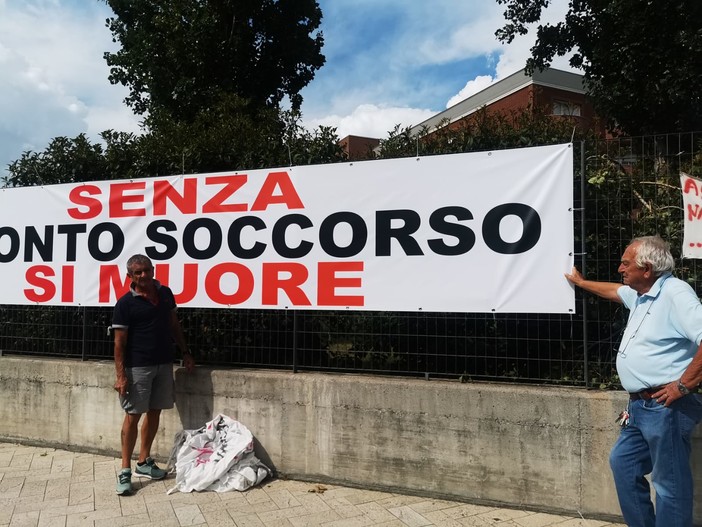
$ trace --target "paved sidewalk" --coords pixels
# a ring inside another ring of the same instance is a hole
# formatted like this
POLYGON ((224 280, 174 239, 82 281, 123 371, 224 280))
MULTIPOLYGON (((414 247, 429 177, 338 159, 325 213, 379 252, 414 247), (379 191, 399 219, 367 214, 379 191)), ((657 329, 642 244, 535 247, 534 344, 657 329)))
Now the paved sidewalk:
POLYGON ((431 526, 572 527, 625 527, 621 524, 503 508, 497 508, 411 496, 287 480, 266 480, 258 487, 243 493, 233 492, 219 494, 214 492, 165 494, 173 484, 172 478, 160 481, 134 479, 136 494, 123 498, 115 494, 116 474, 120 466, 119 460, 109 457, 0 442, 0 527, 40 526, 45 527, 101 526, 114 527, 127 525, 150 526, 189 526, 284 527, 289 526, 360 527, 364 526, 409 527, 431 526))

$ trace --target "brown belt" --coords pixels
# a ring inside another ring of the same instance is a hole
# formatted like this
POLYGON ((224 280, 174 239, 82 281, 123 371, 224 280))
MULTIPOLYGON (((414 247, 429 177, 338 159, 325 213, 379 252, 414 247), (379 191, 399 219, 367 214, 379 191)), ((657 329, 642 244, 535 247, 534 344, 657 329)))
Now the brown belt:
POLYGON ((643 400, 647 401, 651 399, 653 394, 665 387, 665 386, 660 386, 646 389, 639 392, 629 393, 630 399, 632 401, 639 400, 643 400))

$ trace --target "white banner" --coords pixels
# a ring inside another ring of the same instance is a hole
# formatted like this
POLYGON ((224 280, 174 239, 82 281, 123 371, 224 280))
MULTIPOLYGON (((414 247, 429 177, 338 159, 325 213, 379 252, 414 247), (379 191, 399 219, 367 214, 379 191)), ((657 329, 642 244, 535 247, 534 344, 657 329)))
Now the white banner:
POLYGON ((682 193, 684 213, 684 232, 682 254, 683 258, 702 258, 702 180, 681 172, 680 177, 682 193))
POLYGON ((146 254, 154 261, 156 278, 171 287, 180 306, 410 311, 574 313, 574 291, 562 275, 572 269, 573 229, 572 204, 573 173, 572 145, 564 145, 499 151, 223 173, 57 185, 0 190, 0 304, 111 305, 129 288, 124 265, 132 254, 146 254))

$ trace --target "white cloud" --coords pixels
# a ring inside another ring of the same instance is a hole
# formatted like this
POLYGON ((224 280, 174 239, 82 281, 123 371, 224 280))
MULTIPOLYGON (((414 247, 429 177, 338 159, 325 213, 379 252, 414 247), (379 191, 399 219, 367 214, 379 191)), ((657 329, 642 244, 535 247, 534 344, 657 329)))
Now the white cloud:
POLYGON ((127 90, 120 86, 112 86, 107 79, 108 68, 102 57, 103 52, 116 48, 103 21, 111 14, 106 5, 96 2, 74 4, 59 0, 43 1, 25 2, 0 2, 0 115, 0 176, 11 160, 18 159, 25 150, 43 150, 51 139, 58 136, 73 137, 85 131, 93 141, 99 141, 98 133, 107 128, 138 130, 137 120, 122 103, 127 90))
POLYGON ((499 46, 492 35, 498 24, 500 8, 494 1, 468 0, 458 3, 453 0, 438 0, 410 3, 400 0, 319 0, 323 13, 324 52, 328 61, 303 93, 304 100, 303 111, 308 120, 349 116, 364 104, 373 104, 379 107, 429 108, 438 111, 451 94, 452 86, 462 85, 477 66, 483 75, 491 52, 499 46))
POLYGON ((446 109, 477 93, 486 88, 494 82, 494 78, 491 76, 479 76, 474 79, 467 82, 465 87, 452 97, 449 100, 446 105, 446 109))
MULTIPOLYGON (((408 8, 406 2, 397 0, 354 1, 346 0, 321 0, 323 12, 332 16, 324 30, 328 65, 317 73, 315 80, 303 93, 305 100, 303 107, 305 121, 312 126, 323 124, 337 127, 340 138, 349 134, 384 138, 395 124, 415 125, 445 108, 451 106, 523 68, 535 41, 535 26, 527 36, 519 36, 509 45, 502 45, 495 37, 495 31, 504 25, 503 7, 493 1, 467 0, 459 4, 450 0, 417 3, 408 8)), ((554 0, 544 12, 540 23, 556 22, 563 19, 568 8, 568 0, 554 0)), ((566 58, 556 58, 552 66, 571 71, 566 58)))
POLYGON ((92 106, 88 108, 83 120, 86 126, 86 133, 96 141, 99 134, 107 129, 138 134, 142 132, 138 118, 133 114, 129 108, 124 105, 101 105, 97 106, 92 106))
POLYGON ((383 107, 370 104, 363 104, 354 109, 348 116, 332 115, 306 122, 307 128, 315 128, 320 125, 336 127, 340 138, 350 135, 355 135, 378 138, 385 138, 392 129, 399 124, 401 128, 412 126, 421 122, 435 114, 432 110, 427 110, 403 107, 383 107))
POLYGON ((41 148, 53 136, 52 131, 61 129, 72 133, 81 130, 80 104, 75 98, 66 94, 42 77, 39 71, 31 67, 17 54, 10 52, 0 64, 4 74, 0 78, 0 114, 2 118, 0 125, 0 161, 3 169, 12 160, 20 157, 24 150, 41 148), (60 128, 55 125, 60 122, 60 128))
POLYGON ((466 23, 450 31, 437 32, 439 36, 433 36, 423 41, 420 47, 420 55, 426 63, 439 64, 464 59, 468 57, 488 56, 499 49, 500 45, 494 36, 494 32, 503 22, 502 16, 499 5, 495 2, 490 2, 491 9, 471 19, 466 23))

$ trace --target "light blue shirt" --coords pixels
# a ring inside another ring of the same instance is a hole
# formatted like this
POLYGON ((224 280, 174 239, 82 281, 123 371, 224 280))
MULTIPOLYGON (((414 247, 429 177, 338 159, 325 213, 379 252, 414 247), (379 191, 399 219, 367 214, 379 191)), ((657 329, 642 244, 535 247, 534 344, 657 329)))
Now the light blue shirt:
POLYGON ((640 295, 629 286, 621 286, 617 292, 624 304, 630 311, 628 322, 621 341, 616 363, 618 373, 623 387, 629 392, 636 392, 652 387, 660 386, 680 378, 696 353, 702 338, 702 304, 693 289, 685 282, 665 272, 653 285, 647 293, 640 295))

